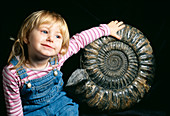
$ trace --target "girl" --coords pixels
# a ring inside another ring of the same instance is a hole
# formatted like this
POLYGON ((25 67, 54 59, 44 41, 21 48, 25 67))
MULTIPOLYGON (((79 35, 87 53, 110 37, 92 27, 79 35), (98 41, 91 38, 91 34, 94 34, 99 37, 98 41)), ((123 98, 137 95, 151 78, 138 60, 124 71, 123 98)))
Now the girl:
POLYGON ((5 99, 7 111, 7 115, 18 116, 26 115, 29 116, 38 115, 43 116, 47 115, 68 116, 78 116, 78 105, 71 100, 73 99, 67 98, 66 93, 62 90, 63 84, 62 73, 60 72, 60 68, 66 60, 68 58, 79 51, 83 47, 96 39, 101 37, 110 35, 115 37, 121 39, 116 33, 124 27, 123 22, 113 21, 108 24, 102 24, 98 27, 95 27, 75 35, 69 40, 69 33, 67 25, 64 19, 60 15, 53 12, 46 11, 42 10, 33 13, 26 18, 18 34, 17 39, 12 47, 12 51, 9 57, 8 61, 8 65, 4 67, 3 72, 3 83, 5 99))

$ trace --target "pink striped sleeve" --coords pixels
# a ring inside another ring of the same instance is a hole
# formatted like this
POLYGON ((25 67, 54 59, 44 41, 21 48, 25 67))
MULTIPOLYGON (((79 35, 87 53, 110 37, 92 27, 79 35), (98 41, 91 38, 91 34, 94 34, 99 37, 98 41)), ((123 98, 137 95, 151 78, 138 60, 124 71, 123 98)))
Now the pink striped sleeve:
POLYGON ((12 116, 23 116, 22 104, 21 101, 19 89, 20 82, 18 82, 19 80, 16 76, 12 74, 12 72, 8 69, 7 65, 3 70, 2 74, 3 76, 3 85, 5 100, 7 112, 7 115, 12 116))
POLYGON ((94 27, 90 29, 83 31, 82 32, 75 35, 70 39, 68 52, 61 58, 59 60, 59 68, 58 66, 59 70, 61 66, 62 66, 66 59, 67 59, 74 54, 75 54, 82 48, 83 48, 90 43, 99 38, 103 36, 108 36, 110 34, 110 30, 108 26, 106 24, 102 24, 98 27, 94 27))

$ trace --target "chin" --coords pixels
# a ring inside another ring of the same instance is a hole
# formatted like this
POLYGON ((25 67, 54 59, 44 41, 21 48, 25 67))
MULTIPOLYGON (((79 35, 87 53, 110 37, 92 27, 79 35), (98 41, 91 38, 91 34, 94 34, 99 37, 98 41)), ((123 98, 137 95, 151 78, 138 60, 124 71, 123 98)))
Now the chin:
POLYGON ((49 51, 45 52, 40 52, 41 55, 45 57, 52 57, 57 55, 58 53, 52 51, 49 51))
POLYGON ((57 54, 42 54, 41 53, 42 57, 47 58, 55 56, 57 54))

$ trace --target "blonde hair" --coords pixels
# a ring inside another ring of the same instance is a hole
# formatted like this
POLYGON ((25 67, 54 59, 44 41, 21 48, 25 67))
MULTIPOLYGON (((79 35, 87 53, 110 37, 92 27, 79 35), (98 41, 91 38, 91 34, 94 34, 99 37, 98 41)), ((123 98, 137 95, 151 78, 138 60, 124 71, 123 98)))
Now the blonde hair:
POLYGON ((27 39, 30 33, 34 28, 38 27, 42 24, 50 23, 51 24, 58 23, 59 25, 60 30, 63 38, 62 46, 60 52, 59 52, 62 57, 66 52, 67 52, 69 44, 69 34, 68 27, 65 20, 64 19, 60 14, 56 14, 55 12, 45 11, 46 10, 42 10, 40 11, 34 12, 25 19, 21 27, 17 36, 17 40, 14 43, 12 47, 12 50, 9 57, 8 62, 9 64, 11 60, 14 56, 19 56, 20 58, 19 62, 18 63, 14 68, 18 68, 20 66, 24 63, 25 63, 28 57, 27 50, 27 46, 24 42, 25 37, 27 39))

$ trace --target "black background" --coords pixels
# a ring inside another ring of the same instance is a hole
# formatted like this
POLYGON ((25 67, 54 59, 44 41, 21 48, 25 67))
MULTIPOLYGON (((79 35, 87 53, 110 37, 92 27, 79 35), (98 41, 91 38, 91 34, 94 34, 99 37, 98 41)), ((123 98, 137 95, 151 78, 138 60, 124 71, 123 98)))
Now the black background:
MULTIPOLYGON (((155 80, 148 94, 146 94, 142 100, 131 108, 126 110, 112 113, 105 112, 101 112, 89 107, 84 104, 80 104, 79 110, 81 116, 100 116, 123 115, 128 115, 130 116, 135 115, 156 116, 168 115, 167 114, 170 99, 169 88, 169 82, 170 78, 169 69, 170 64, 169 62, 170 54, 169 35, 170 31, 169 26, 169 18, 170 16, 168 3, 165 3, 165 1, 154 2, 144 1, 137 1, 123 0, 119 1, 111 0, 85 0, 79 1, 81 0, 57 1, 59 0, 52 1, 48 0, 48 1, 41 0, 43 1, 25 1, 21 2, 11 1, 5 1, 1 3, 0 24, 0 55, 0 66, 1 70, 6 64, 13 42, 8 38, 12 37, 16 38, 19 29, 24 19, 30 14, 35 11, 44 9, 45 10, 55 11, 63 16, 68 24, 71 36, 82 31, 98 25, 102 23, 106 24, 113 20, 117 20, 122 21, 126 24, 132 25, 142 31, 147 38, 148 38, 153 49, 156 62, 155 80)), ((79 68, 80 62, 80 58, 81 50, 79 53, 73 56, 68 60, 65 63, 61 70, 64 74, 64 80, 66 81, 71 73, 76 69, 79 68)), ((2 81, 0 84, 0 106, 1 115, 5 115, 5 106, 2 85, 2 81)))

